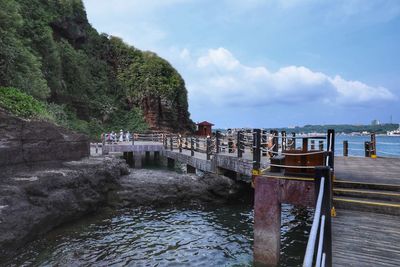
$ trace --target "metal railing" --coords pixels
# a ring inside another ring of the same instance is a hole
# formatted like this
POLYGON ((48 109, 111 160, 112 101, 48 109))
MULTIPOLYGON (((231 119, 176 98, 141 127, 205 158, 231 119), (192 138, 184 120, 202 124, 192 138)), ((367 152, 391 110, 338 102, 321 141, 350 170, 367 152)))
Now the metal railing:
POLYGON ((332 235, 331 222, 332 200, 332 168, 328 165, 329 159, 326 160, 328 166, 315 167, 315 182, 316 202, 314 217, 308 241, 305 255, 303 263, 303 267, 320 266, 332 266, 332 235))

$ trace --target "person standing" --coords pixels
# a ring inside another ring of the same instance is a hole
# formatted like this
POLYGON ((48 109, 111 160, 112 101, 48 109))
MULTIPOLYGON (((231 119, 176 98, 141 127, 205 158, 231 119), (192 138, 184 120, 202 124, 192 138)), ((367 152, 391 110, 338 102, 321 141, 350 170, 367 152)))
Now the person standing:
POLYGON ((119 138, 119 142, 123 142, 124 140, 124 133, 122 129, 120 131, 119 138))

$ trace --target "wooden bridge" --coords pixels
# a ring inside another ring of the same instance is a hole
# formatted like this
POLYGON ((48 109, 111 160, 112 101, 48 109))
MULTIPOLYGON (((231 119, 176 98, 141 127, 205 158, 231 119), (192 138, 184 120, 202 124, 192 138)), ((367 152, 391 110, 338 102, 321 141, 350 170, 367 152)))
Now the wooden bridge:
POLYGON ((254 130, 241 130, 226 134, 218 132, 213 136, 208 138, 165 134, 135 135, 133 142, 103 144, 103 154, 114 152, 122 152, 127 161, 136 167, 141 167, 143 159, 149 159, 152 152, 155 160, 163 156, 169 166, 173 166, 177 161, 187 166, 187 172, 192 173, 198 170, 226 175, 234 179, 253 181, 255 189, 254 262, 276 267, 279 262, 280 252, 281 203, 315 207, 314 221, 311 231, 303 266, 400 266, 400 159, 382 158, 334 157, 334 148, 335 136, 333 131, 328 131, 327 135, 309 136, 287 136, 284 132, 280 134, 276 131, 267 132, 259 129, 254 130))

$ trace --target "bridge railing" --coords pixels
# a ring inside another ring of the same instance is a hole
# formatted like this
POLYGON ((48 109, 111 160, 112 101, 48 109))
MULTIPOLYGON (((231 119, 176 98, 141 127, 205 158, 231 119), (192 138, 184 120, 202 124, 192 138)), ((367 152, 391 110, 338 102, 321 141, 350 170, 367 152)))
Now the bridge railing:
POLYGON ((326 166, 316 168, 315 184, 316 199, 316 204, 314 216, 303 263, 303 267, 320 266, 332 266, 332 236, 331 221, 332 199, 332 192, 331 171, 330 167, 324 167, 326 166))

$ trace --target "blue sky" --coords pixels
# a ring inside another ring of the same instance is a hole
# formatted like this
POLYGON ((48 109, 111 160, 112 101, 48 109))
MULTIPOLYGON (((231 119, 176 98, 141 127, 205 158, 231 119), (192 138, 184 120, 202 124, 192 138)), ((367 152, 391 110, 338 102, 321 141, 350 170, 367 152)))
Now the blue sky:
POLYGON ((324 0, 165 0, 84 0, 89 20, 98 31, 121 37, 126 42, 142 50, 151 50, 168 60, 183 75, 189 94, 189 109, 194 121, 208 120, 220 127, 275 127, 314 124, 344 123, 369 124, 374 118, 388 123, 392 114, 393 122, 400 122, 400 0, 324 0))

